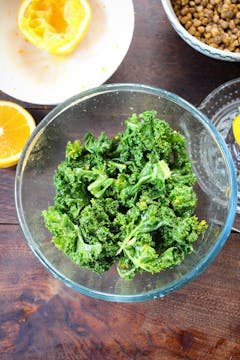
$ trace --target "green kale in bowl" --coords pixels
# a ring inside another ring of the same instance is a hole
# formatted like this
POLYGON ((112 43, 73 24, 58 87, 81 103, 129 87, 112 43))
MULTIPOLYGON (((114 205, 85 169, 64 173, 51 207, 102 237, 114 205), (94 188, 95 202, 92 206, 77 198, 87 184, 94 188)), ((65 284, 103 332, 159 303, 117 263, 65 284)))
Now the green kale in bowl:
POLYGON ((181 263, 187 254, 193 252, 193 243, 207 227, 206 220, 199 220, 195 214, 197 198, 194 188, 196 180, 186 148, 186 139, 181 133, 172 129, 166 121, 158 119, 155 111, 146 111, 139 115, 134 114, 125 122, 126 130, 109 139, 103 131, 97 139, 90 133, 85 134, 83 144, 78 140, 68 143, 66 149, 66 159, 59 165, 54 177, 54 183, 56 190, 54 205, 43 211, 45 225, 53 235, 52 242, 76 264, 90 269, 98 273, 104 273, 116 262, 119 275, 125 279, 132 279, 136 273, 145 271, 155 273, 181 263))

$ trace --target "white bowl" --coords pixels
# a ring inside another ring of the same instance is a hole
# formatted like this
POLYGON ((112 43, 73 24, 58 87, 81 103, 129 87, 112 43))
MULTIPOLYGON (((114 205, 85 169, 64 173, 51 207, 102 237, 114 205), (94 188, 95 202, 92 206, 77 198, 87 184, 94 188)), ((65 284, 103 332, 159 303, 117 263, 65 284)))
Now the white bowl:
POLYGON ((193 36, 182 26, 175 13, 170 0, 161 0, 163 8, 168 18, 168 19, 172 26, 178 34, 186 43, 199 52, 209 57, 220 60, 235 62, 240 62, 240 53, 227 51, 216 49, 200 41, 195 37, 193 36))

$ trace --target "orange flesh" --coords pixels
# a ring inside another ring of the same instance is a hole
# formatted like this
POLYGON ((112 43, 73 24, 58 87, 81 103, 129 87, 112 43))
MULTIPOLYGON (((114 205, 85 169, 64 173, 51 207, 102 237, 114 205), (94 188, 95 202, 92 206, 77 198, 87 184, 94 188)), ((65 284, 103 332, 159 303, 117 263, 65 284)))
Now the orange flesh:
POLYGON ((46 22, 48 24, 53 28, 55 29, 56 33, 65 33, 68 25, 64 18, 64 8, 62 0, 56 3, 53 3, 53 1, 45 1, 39 0, 39 1, 34 4, 35 5, 30 5, 26 12, 26 13, 29 17, 30 23, 32 28, 33 28, 37 25, 38 21, 38 16, 35 16, 40 12, 42 13, 42 17, 46 22))
POLYGON ((24 116, 15 109, 11 107, 5 106, 0 106, 0 155, 1 159, 8 158, 10 154, 13 155, 17 154, 21 152, 28 139, 30 135, 30 130, 28 125, 24 116))
POLYGON ((19 28, 20 30, 27 40, 37 47, 53 54, 69 54, 85 36, 91 20, 91 9, 87 0, 23 0, 22 5, 19 10, 18 21, 19 28))

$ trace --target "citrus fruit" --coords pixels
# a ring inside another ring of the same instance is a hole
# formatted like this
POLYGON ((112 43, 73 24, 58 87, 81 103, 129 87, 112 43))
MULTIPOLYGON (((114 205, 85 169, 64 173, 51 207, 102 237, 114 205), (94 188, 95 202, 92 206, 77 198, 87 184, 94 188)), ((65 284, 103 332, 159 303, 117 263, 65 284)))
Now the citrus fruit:
POLYGON ((82 40, 86 33, 91 21, 91 8, 87 0, 22 0, 18 14, 18 26, 21 32, 26 39, 35 46, 44 50, 50 53, 59 55, 68 54, 73 51, 77 44, 82 40))
POLYGON ((240 114, 238 115, 234 118, 232 126, 233 132, 236 142, 240 145, 240 114))
POLYGON ((32 132, 36 126, 35 122, 31 114, 25 109, 21 106, 13 102, 0 100, 0 168, 9 167, 17 164, 23 149, 32 132))

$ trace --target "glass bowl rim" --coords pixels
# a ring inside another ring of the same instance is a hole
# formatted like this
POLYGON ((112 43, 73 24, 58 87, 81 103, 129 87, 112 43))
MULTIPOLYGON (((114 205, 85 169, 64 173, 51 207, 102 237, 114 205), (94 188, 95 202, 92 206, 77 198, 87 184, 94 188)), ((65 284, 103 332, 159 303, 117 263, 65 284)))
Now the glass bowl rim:
POLYGON ((99 299, 120 302, 136 302, 159 298, 179 289, 201 274, 214 259, 217 255, 227 240, 230 233, 235 218, 237 202, 237 182, 234 165, 229 151, 223 139, 209 119, 197 108, 181 97, 169 91, 160 88, 142 84, 130 83, 116 83, 114 84, 107 84, 82 92, 71 97, 55 107, 41 120, 31 135, 23 151, 16 170, 14 195, 15 199, 15 205, 19 223, 25 239, 29 247, 40 261, 54 277, 61 281, 66 285, 82 294, 99 299), (161 97, 172 101, 196 116, 201 123, 203 123, 208 130, 215 139, 223 152, 230 177, 230 204, 227 217, 223 228, 216 243, 197 266, 182 277, 181 280, 174 281, 163 288, 159 288, 138 294, 125 295, 108 293, 97 290, 91 289, 75 282, 62 275, 47 259, 41 252, 33 239, 25 220, 21 194, 22 182, 22 177, 32 145, 38 138, 42 130, 52 122, 57 115, 80 102, 82 102, 94 96, 109 92, 118 92, 120 91, 132 91, 143 92, 161 97))
MULTIPOLYGON (((221 84, 212 90, 200 103, 198 107, 200 111, 203 111, 204 109, 212 98, 213 98, 217 95, 218 97, 219 92, 224 89, 235 85, 239 83, 239 87, 240 85, 240 77, 239 77, 227 81, 221 84)), ((239 100, 240 102, 240 97, 239 100)))

